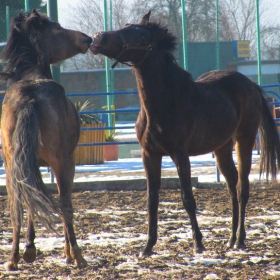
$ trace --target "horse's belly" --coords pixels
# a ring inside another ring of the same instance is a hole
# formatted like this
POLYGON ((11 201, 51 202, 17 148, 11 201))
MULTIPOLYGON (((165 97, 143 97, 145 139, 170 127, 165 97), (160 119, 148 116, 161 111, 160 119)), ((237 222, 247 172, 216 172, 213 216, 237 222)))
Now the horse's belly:
POLYGON ((224 145, 229 141, 235 137, 235 133, 234 130, 230 132, 232 133, 224 133, 222 132, 218 134, 209 134, 204 136, 204 137, 200 136, 191 138, 188 146, 189 148, 189 153, 191 156, 203 154, 211 152, 216 150, 224 145))
POLYGON ((198 155, 208 153, 216 150, 226 144, 231 139, 235 138, 235 134, 238 128, 238 118, 224 118, 218 125, 218 123, 213 124, 211 123, 200 125, 196 122, 196 126, 192 127, 184 126, 186 127, 170 127, 165 129, 164 125, 158 125, 151 127, 146 127, 142 130, 138 129, 137 137, 143 149, 151 153, 156 153, 164 155, 173 155, 175 150, 180 150, 183 145, 190 155, 198 155))

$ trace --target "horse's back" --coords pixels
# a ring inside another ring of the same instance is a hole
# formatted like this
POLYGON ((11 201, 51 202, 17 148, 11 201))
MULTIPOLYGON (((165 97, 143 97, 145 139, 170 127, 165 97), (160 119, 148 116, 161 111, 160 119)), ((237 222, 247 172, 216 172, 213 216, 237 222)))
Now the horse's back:
POLYGON ((208 128, 204 125, 198 125, 198 137, 194 137, 193 145, 195 146, 201 142, 197 139, 206 134, 211 135, 210 130, 214 135, 220 135, 215 137, 210 137, 213 141, 213 146, 216 142, 221 135, 225 142, 228 138, 244 137, 255 137, 260 123, 263 103, 262 99, 261 90, 257 85, 244 75, 235 71, 218 70, 214 71, 208 72, 198 78, 195 83, 196 85, 197 93, 200 97, 201 102, 200 107, 200 116, 198 122, 206 122, 210 127, 208 128))
POLYGON ((213 70, 203 74, 197 78, 196 82, 206 83, 213 82, 220 82, 223 80, 227 80, 229 79, 233 81, 233 82, 242 80, 243 81, 247 81, 252 82, 250 79, 243 74, 237 71, 227 70, 213 70))
MULTIPOLYGON (((186 94, 178 93, 179 97, 174 103, 175 105, 169 110, 168 119, 160 122, 156 117, 149 121, 151 126, 147 127, 146 114, 144 108, 140 112, 136 126, 138 138, 141 142, 143 146, 150 150, 159 149, 159 144, 153 148, 151 143, 163 143, 161 149, 168 151, 169 147, 175 146, 178 141, 186 140, 190 155, 198 155, 213 151, 217 148, 222 146, 237 135, 255 135, 259 125, 261 117, 262 100, 261 95, 256 84, 240 73, 232 71, 211 71, 198 78, 195 82, 189 81, 184 89, 186 94), (180 137, 174 137, 174 135, 180 135, 180 137)), ((166 109, 161 117, 160 120, 166 119, 166 109)), ((171 96, 175 96, 174 91, 171 96)))
POLYGON ((40 144, 38 154, 42 162, 49 162, 50 158, 54 158, 54 154, 60 156, 58 152, 64 153, 62 152, 67 148, 67 153, 74 151, 79 137, 79 122, 77 113, 72 103, 65 95, 64 87, 52 80, 44 79, 39 79, 37 80, 24 80, 14 83, 7 91, 3 103, 1 128, 4 135, 3 141, 7 143, 12 143, 11 139, 17 122, 17 117, 20 111, 25 109, 28 106, 33 106, 35 110, 39 125, 39 132, 38 137, 40 140, 40 144), (5 136, 10 139, 5 139, 5 136))
MULTIPOLYGON (((222 102, 227 99, 234 107, 238 113, 239 117, 243 117, 243 121, 247 118, 253 119, 260 115, 263 103, 262 98, 262 91, 256 84, 243 74, 236 71, 220 70, 216 70, 205 73, 196 80, 196 84, 198 86, 202 95, 203 93, 206 98, 207 90, 210 89, 210 96, 208 96, 209 99, 213 99, 217 102, 222 102)), ((259 117, 257 123, 260 119, 259 117)))

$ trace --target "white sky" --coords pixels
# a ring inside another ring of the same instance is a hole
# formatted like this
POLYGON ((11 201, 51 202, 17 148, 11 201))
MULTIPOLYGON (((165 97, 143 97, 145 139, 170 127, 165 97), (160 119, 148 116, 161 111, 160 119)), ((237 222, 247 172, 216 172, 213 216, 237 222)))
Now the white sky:
MULTIPOLYGON (((262 2, 267 7, 268 11, 268 16, 262 20, 273 22, 280 23, 280 1, 278 0, 259 0, 259 2, 262 2)), ((58 4, 59 17, 59 21, 63 24, 63 14, 67 13, 67 8, 68 10, 69 6, 75 7, 80 1, 81 0, 57 0, 58 4)), ((103 0, 99 0, 101 4, 102 5, 104 1, 103 0)), ((125 2, 129 2, 131 0, 122 0, 125 2)), ((107 5, 109 5, 109 0, 107 0, 107 5)), ((260 11, 262 7, 262 4, 260 4, 260 11)), ((222 1, 224 0, 219 0, 222 1)))

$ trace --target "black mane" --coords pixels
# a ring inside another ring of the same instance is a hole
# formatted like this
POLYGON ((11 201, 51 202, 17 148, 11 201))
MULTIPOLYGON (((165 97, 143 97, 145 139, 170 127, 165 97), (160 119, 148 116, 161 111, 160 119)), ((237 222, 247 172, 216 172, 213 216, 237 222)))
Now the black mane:
MULTIPOLYGON (((159 50, 164 52, 164 58, 167 64, 171 66, 170 71, 170 76, 171 76, 176 75, 173 66, 181 68, 178 64, 175 57, 173 53, 176 48, 177 44, 177 38, 174 34, 170 33, 166 27, 160 23, 158 22, 147 22, 143 24, 152 32, 154 37, 156 40, 156 44, 159 50)), ((192 76, 189 72, 185 71, 184 70, 184 74, 186 78, 186 81, 193 81, 193 77, 192 76)), ((177 78, 174 76, 175 80, 177 78)))
POLYGON ((155 39, 156 39, 156 43, 159 50, 166 52, 172 53, 176 48, 177 42, 177 38, 174 34, 170 33, 166 27, 159 22, 148 22, 144 24, 153 34, 155 39))
POLYGON ((44 49, 45 49, 42 36, 40 33, 50 21, 47 16, 36 11, 31 12, 33 13, 21 13, 16 17, 13 18, 11 22, 11 32, 8 38, 6 45, 0 55, 5 66, 4 71, 0 73, 0 77, 6 80, 10 78, 15 81, 19 80, 22 76, 30 73, 34 71, 34 66, 38 64, 37 68, 45 67, 46 53, 44 53, 44 49))

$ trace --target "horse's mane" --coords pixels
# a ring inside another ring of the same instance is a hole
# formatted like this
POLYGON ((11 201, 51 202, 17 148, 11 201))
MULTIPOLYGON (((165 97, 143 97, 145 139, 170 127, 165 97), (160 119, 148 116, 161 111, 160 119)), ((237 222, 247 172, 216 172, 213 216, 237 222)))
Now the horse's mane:
POLYGON ((19 13, 19 15, 13 18, 11 22, 10 34, 7 40, 6 45, 0 55, 2 59, 5 66, 4 71, 0 74, 0 78, 6 79, 12 78, 13 80, 17 80, 21 77, 23 73, 31 72, 33 67, 30 67, 36 65, 40 62, 44 61, 44 45, 40 39, 39 33, 38 31, 42 30, 47 22, 50 22, 49 18, 45 15, 33 10, 33 13, 19 13))
POLYGON ((174 34, 170 33, 166 27, 159 22, 145 22, 144 25, 152 32, 154 37, 156 40, 156 44, 159 50, 166 52, 171 53, 176 49, 177 42, 177 38, 174 34))
MULTIPOLYGON (((177 62, 174 56, 173 52, 176 48, 177 44, 177 38, 174 34, 170 33, 166 27, 159 22, 144 22, 146 23, 141 23, 143 24, 153 33, 154 37, 156 40, 156 44, 159 50, 164 52, 164 58, 168 65, 172 66, 172 65, 176 67, 177 68, 181 68, 177 63, 177 62)), ((190 81, 194 81, 192 75, 188 72, 182 69, 186 78, 186 80, 190 81)), ((174 74, 172 70, 171 69, 172 75, 174 74)))

